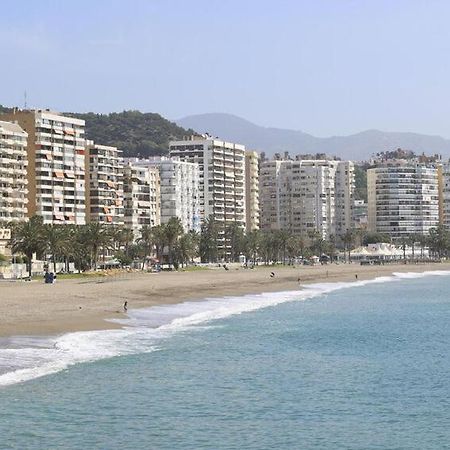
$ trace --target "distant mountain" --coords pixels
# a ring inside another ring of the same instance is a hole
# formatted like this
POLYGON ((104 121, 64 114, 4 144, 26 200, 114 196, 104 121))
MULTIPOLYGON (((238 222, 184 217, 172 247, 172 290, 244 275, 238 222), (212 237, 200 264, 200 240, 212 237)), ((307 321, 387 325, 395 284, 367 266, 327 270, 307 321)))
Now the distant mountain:
POLYGON ((259 126, 242 118, 233 115, 221 113, 212 113, 189 116, 176 121, 176 123, 184 128, 190 128, 202 133, 206 132, 224 139, 244 144, 249 148, 264 151, 269 155, 280 152, 288 151, 292 154, 325 153, 346 159, 359 160, 365 160, 376 153, 401 148, 411 150, 418 153, 434 154, 438 153, 450 157, 450 141, 439 136, 431 136, 414 133, 398 132, 385 132, 377 130, 369 130, 349 136, 336 136, 325 138, 319 138, 300 131, 259 126))

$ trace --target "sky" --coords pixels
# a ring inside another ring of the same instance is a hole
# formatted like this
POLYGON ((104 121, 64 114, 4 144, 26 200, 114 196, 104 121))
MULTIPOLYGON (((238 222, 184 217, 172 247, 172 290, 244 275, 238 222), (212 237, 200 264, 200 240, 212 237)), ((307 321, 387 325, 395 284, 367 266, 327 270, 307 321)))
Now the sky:
POLYGON ((429 0, 158 0, 38 0, 0 1, 0 105, 23 106, 25 90, 28 106, 78 112, 107 112, 137 109, 146 112, 157 112, 172 120, 194 114, 222 112, 238 115, 260 125, 301 130, 317 136, 346 135, 369 129, 389 131, 409 131, 450 137, 450 2, 429 0))

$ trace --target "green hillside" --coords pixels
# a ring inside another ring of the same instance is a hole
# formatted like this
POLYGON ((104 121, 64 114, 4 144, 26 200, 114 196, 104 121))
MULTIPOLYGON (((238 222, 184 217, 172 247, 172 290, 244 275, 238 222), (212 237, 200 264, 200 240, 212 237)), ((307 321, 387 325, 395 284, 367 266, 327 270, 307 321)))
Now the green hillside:
MULTIPOLYGON (((142 113, 138 111, 126 111, 119 113, 102 114, 90 113, 64 113, 67 115, 85 120, 86 122, 86 137, 102 145, 111 145, 117 147, 123 151, 124 156, 139 156, 143 157, 167 154, 169 141, 180 139, 187 135, 196 134, 192 129, 187 130, 166 119, 157 113, 142 113)), ((0 105, 0 114, 12 111, 13 108, 10 108, 0 105)))
POLYGON ((175 140, 180 139, 189 134, 195 134, 193 130, 187 130, 164 118, 160 115, 155 113, 142 113, 138 111, 126 111, 119 113, 102 114, 90 113, 65 113, 74 117, 82 119, 86 121, 86 137, 93 140, 98 144, 115 146, 124 151, 124 156, 139 156, 143 157, 166 154, 168 150, 168 142, 173 139, 175 140))

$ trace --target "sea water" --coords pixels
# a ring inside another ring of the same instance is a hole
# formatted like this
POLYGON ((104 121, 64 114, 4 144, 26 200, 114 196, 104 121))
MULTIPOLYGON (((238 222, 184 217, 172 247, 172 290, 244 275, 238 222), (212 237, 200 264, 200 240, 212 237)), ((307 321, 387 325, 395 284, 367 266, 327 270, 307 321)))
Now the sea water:
POLYGON ((0 341, 0 449, 367 449, 450 449, 450 272, 436 272, 426 274, 400 274, 367 282, 315 284, 300 291, 223 298, 131 311, 122 330, 75 333, 49 338, 19 337, 0 341))

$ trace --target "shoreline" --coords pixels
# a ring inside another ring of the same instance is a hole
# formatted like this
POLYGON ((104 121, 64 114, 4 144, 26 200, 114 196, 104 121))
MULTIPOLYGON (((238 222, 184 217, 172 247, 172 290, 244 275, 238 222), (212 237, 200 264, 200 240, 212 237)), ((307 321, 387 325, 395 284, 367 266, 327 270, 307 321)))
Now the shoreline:
POLYGON ((395 272, 418 272, 450 270, 450 263, 432 263, 428 264, 394 264, 382 266, 362 266, 355 264, 286 267, 280 266, 259 267, 255 269, 232 269, 228 271, 217 269, 192 272, 124 273, 108 278, 70 279, 57 281, 52 286, 39 281, 27 282, 0 282, 0 337, 26 335, 56 335, 72 332, 123 328, 122 326, 107 320, 127 317, 123 312, 123 303, 127 299, 129 309, 142 308, 180 303, 188 301, 200 301, 210 298, 295 290, 300 290, 303 284, 326 282, 355 281, 356 274, 359 281, 390 275, 395 272), (271 272, 275 272, 275 277, 270 277, 271 272))

